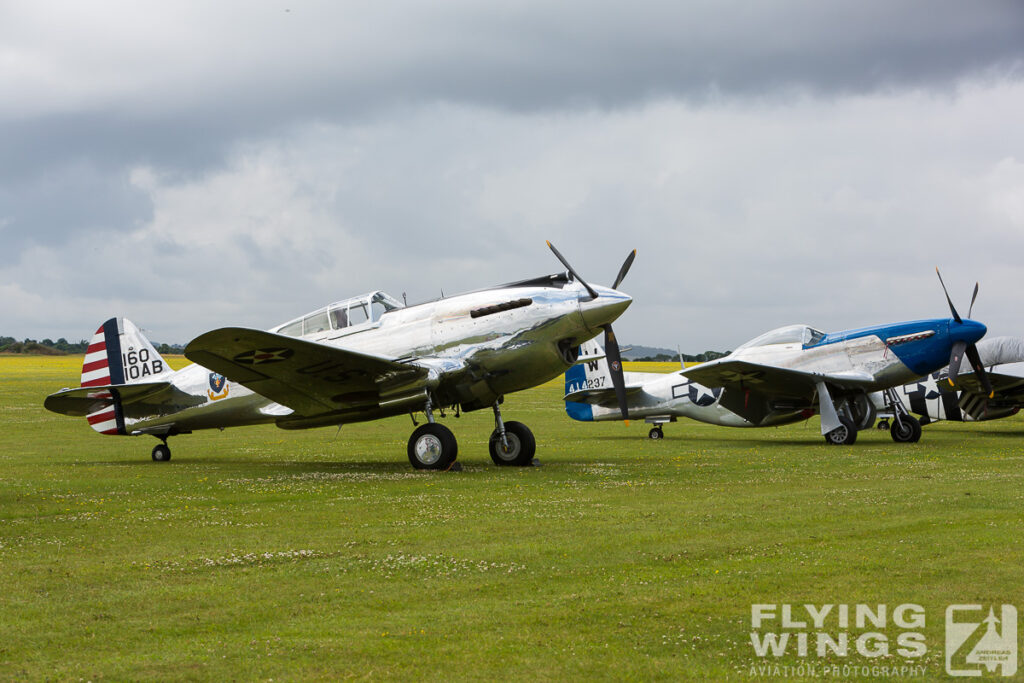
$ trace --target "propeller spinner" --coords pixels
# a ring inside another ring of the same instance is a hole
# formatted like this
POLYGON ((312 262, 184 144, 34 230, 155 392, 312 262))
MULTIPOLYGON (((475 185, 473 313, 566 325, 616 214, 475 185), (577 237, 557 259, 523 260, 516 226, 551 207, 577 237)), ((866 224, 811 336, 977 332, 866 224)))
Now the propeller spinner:
MULTIPOLYGON (((629 421, 629 415, 621 357, 619 346, 610 323, 602 326, 604 333, 604 346, 614 390, 623 420, 629 421)), ((585 289, 593 300, 599 298, 600 294, 580 276, 559 251, 548 240, 547 244, 556 257, 585 289)), ((635 248, 626 258, 615 279, 612 289, 617 289, 626 276, 637 253, 635 248)))
MULTIPOLYGON (((994 392, 989 378, 982 363, 975 343, 967 343, 963 341, 958 341, 953 344, 951 352, 948 374, 948 381, 951 386, 955 386, 962 362, 963 356, 966 355, 973 369, 989 398, 994 398, 994 392)), ((959 324, 963 324, 963 320, 957 312, 942 278, 938 267, 935 268, 945 295, 954 321, 959 324)), ((978 294, 979 286, 976 282, 969 309, 969 318, 978 294)))

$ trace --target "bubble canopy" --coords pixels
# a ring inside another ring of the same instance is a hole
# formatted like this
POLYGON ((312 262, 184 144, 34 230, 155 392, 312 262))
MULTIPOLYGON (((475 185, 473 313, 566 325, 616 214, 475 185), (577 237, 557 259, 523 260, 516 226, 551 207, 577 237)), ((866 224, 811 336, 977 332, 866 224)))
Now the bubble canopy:
POLYGON ((782 344, 800 344, 804 346, 812 346, 820 342, 827 334, 808 325, 796 324, 775 329, 765 333, 739 346, 736 350, 782 344))

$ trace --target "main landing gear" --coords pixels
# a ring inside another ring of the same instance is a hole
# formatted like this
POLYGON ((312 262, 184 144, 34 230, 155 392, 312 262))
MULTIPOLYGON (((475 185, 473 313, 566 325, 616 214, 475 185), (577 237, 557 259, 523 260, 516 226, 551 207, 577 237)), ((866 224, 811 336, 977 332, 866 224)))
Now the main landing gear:
POLYGON ((407 449, 409 460, 415 469, 448 470, 453 468, 458 454, 458 445, 455 437, 451 430, 444 426, 435 422, 430 398, 428 397, 424 410, 428 423, 418 427, 410 437, 407 449))
POLYGON ((920 440, 922 432, 920 421, 908 413, 902 402, 896 394, 894 389, 887 389, 883 394, 885 401, 892 412, 892 422, 889 428, 891 437, 896 443, 915 443, 920 440))
MULTIPOLYGON (((411 436, 408 443, 408 456, 413 468, 420 469, 447 470, 455 463, 458 452, 458 445, 454 435, 448 428, 435 422, 429 422, 418 427, 411 436)), ((432 415, 428 414, 428 420, 432 419, 432 415)))
MULTIPOLYGON (((428 422, 418 427, 410 437, 407 450, 410 463, 415 469, 446 470, 461 469, 457 462, 458 450, 457 440, 451 430, 435 421, 432 409, 432 403, 429 398, 424 409, 428 422)), ((530 429, 520 422, 502 420, 499 404, 500 400, 494 403, 495 428, 489 440, 489 450, 493 462, 500 466, 528 466, 533 464, 536 447, 536 441, 530 429)))
POLYGON ((495 429, 492 433, 489 442, 489 449, 492 460, 498 466, 528 466, 533 464, 533 460, 536 450, 536 443, 533 434, 525 424, 515 421, 511 421, 506 423, 502 421, 498 400, 493 405, 495 420, 495 429))
POLYGON ((843 415, 839 415, 840 426, 824 435, 825 441, 831 445, 851 445, 855 443, 857 436, 857 430, 852 420, 843 415))

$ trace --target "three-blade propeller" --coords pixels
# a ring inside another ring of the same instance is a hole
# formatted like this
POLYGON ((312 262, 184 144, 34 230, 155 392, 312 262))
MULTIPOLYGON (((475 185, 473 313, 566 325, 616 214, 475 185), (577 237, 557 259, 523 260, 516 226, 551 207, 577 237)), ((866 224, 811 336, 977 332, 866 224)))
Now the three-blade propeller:
MULTIPOLYGON (((628 407, 620 350, 610 323, 602 326, 604 333, 604 347, 614 390, 623 420, 629 420, 628 407)), ((598 292, 591 287, 575 270, 549 240, 547 244, 557 258, 590 295, 591 300, 599 298, 598 292)), ((626 276, 636 256, 635 248, 627 257, 621 267, 611 288, 616 290, 626 276)))
MULTIPOLYGON (((973 369, 989 398, 994 398, 994 392, 989 378, 981 361, 976 344, 959 341, 953 344, 950 359, 948 374, 948 381, 951 386, 955 386, 964 355, 966 355, 973 369)), ((946 297, 954 322, 962 324, 963 321, 954 306, 937 266, 936 271, 946 297)), ((976 283, 970 304, 968 318, 971 313, 979 291, 979 285, 976 283)))

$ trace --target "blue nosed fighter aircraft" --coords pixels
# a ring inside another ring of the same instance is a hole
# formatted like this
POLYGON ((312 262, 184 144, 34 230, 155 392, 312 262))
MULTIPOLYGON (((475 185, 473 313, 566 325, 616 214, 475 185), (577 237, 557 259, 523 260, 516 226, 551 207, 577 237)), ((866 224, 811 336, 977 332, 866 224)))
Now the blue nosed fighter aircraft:
POLYGON ((656 424, 648 436, 657 439, 663 436, 660 424, 682 416, 709 423, 737 427, 763 427, 796 422, 820 413, 822 433, 829 444, 854 444, 858 431, 873 426, 878 409, 871 395, 880 391, 884 405, 893 411, 892 438, 898 442, 915 442, 921 437, 920 423, 906 412, 893 389, 952 363, 958 368, 966 353, 979 383, 989 395, 992 390, 974 344, 987 332, 984 324, 960 317, 946 293, 952 318, 901 322, 866 328, 825 333, 803 324, 784 327, 762 334, 720 359, 670 373, 625 373, 623 377, 627 416, 619 408, 606 371, 605 355, 595 341, 582 346, 579 364, 566 372, 566 409, 571 418, 582 421, 611 420, 634 417, 656 424))
MULTIPOLYGON (((569 272, 522 281, 408 307, 379 291, 332 304, 266 331, 231 327, 210 331, 189 342, 184 355, 197 363, 174 372, 130 320, 111 318, 96 332, 85 356, 80 386, 47 396, 44 406, 57 413, 87 418, 91 426, 102 434, 151 435, 161 440, 151 453, 156 462, 171 459, 167 438, 195 430, 267 423, 286 429, 331 426, 423 411, 428 421, 413 431, 406 448, 411 465, 419 469, 450 469, 459 450, 453 432, 435 420, 435 408, 443 418, 446 406, 462 412, 492 407, 496 423, 488 445, 492 459, 498 465, 531 465, 537 444, 532 433, 523 423, 502 420, 500 408, 504 396, 551 380, 575 363, 578 346, 603 331, 610 358, 618 355, 611 325, 631 303, 631 297, 616 290, 632 263, 635 251, 626 259, 611 288, 588 285, 549 242, 549 246, 569 272)), ((611 373, 616 386, 622 386, 621 371, 611 373)))

